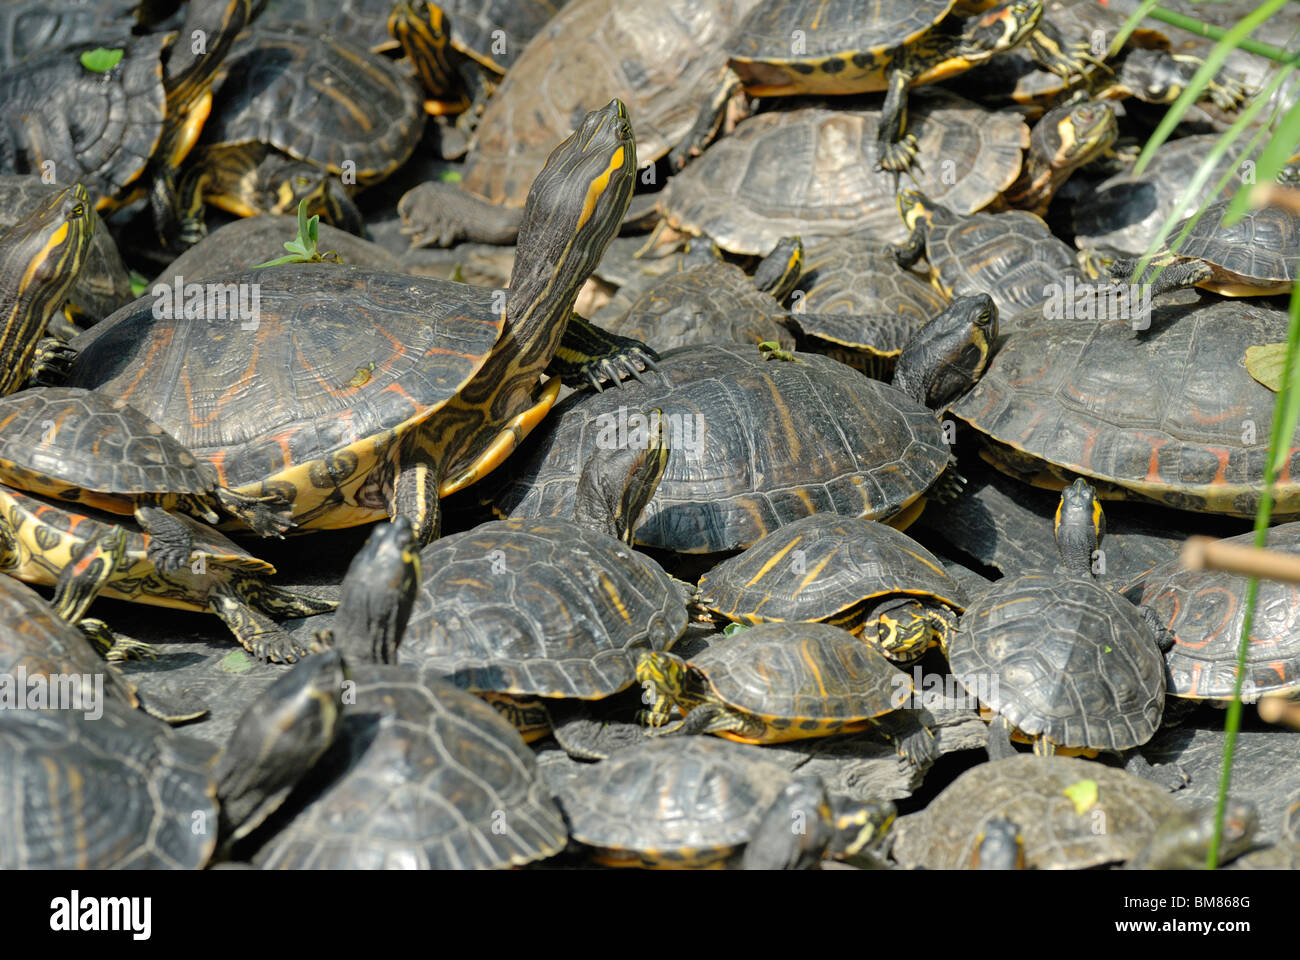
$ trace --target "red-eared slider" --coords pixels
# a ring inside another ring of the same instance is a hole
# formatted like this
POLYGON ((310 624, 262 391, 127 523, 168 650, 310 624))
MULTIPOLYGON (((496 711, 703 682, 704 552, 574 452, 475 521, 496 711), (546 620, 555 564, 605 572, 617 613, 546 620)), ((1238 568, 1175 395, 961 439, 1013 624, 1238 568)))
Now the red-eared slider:
MULTIPOLYGON (((949 15, 956 0, 888 0, 866 7, 852 0, 763 0, 744 18, 730 45, 730 66, 737 72, 749 95, 763 97, 809 94, 853 94, 887 90, 878 136, 878 166, 893 171, 907 170, 918 153, 918 140, 907 131, 907 92, 910 86, 947 79, 1025 41, 1039 24, 1043 11, 1043 0, 1015 0, 964 20, 949 15)), ((1060 67, 1068 71, 1075 64, 1067 59, 1060 67)))
MULTIPOLYGON (((765 759, 761 749, 706 737, 690 737, 653 741, 623 750, 605 762, 586 766, 560 790, 558 798, 574 840, 591 849, 591 858, 607 866, 664 869, 721 868, 738 864, 746 844, 757 838, 763 847, 743 863, 754 869, 810 865, 820 859, 823 849, 808 849, 813 843, 843 850, 843 837, 832 837, 823 818, 836 815, 818 798, 819 785, 806 778, 794 779, 785 769, 765 759), (807 818, 807 836, 790 829, 798 813, 807 818)), ((893 804, 862 805, 861 834, 880 834, 893 820, 893 804)))
POLYGON ((0 569, 25 581, 56 587, 55 606, 61 615, 76 618, 69 610, 82 609, 98 594, 145 604, 210 612, 221 618, 244 648, 260 658, 289 663, 307 651, 268 617, 303 617, 334 609, 330 602, 275 586, 266 580, 276 569, 210 529, 181 514, 175 518, 185 526, 193 544, 189 563, 164 574, 149 559, 150 538, 128 519, 80 506, 62 503, 0 486, 0 569))
MULTIPOLYGON (((1160 623, 1174 635, 1175 644, 1166 654, 1169 695, 1193 699, 1231 700, 1235 687, 1237 653, 1246 607, 1247 578, 1215 571, 1188 571, 1171 559, 1136 579, 1125 591, 1127 596, 1156 613, 1160 623)), ((1300 594, 1295 585, 1271 580, 1260 580, 1242 694, 1248 701, 1268 693, 1286 693, 1300 688, 1300 594)), ((1300 523, 1288 523, 1268 530, 1268 549, 1290 553, 1300 553, 1300 523)), ((1254 544, 1254 533, 1225 539, 1224 543, 1254 544)))
POLYGON ((726 39, 755 0, 666 0, 660 4, 635 0, 573 0, 527 46, 488 105, 476 131, 474 145, 459 183, 425 183, 405 195, 398 208, 414 243, 448 245, 460 240, 502 243, 515 242, 527 188, 541 168, 552 145, 569 134, 585 113, 614 96, 627 103, 638 134, 638 160, 648 166, 670 154, 670 164, 678 168, 715 133, 727 99, 723 77, 726 39), (700 103, 709 101, 714 123, 700 120, 700 103))
POLYGON ((1050 754, 1059 750, 1121 752, 1147 742, 1159 728, 1165 701, 1165 673, 1161 650, 1169 643, 1131 602, 1096 582, 1090 569, 1103 525, 1101 508, 1082 479, 1063 493, 1057 521, 1057 541, 1066 569, 1064 574, 1031 574, 999 581, 969 605, 946 651, 952 672, 993 717, 988 749, 991 759, 1012 754, 1011 737, 1033 740, 1035 753, 1050 754))
MULTIPOLYGON (((708 235, 728 252, 763 255, 784 236, 868 235, 883 243, 903 239, 906 229, 898 222, 895 176, 875 169, 879 108, 846 109, 838 104, 833 108, 809 107, 763 112, 747 119, 674 178, 661 205, 671 226, 693 235, 708 235)), ((921 156, 944 158, 911 173, 920 190, 958 211, 969 214, 988 206, 1017 179, 1030 132, 1018 115, 989 111, 953 93, 937 89, 918 93, 910 116, 921 156)))
MULTIPOLYGON (((86 254, 82 268, 69 292, 63 312, 68 321, 86 327, 91 326, 132 299, 130 278, 116 244, 96 212, 91 211, 91 245, 86 254)), ((59 191, 59 186, 45 183, 37 176, 0 176, 0 235, 15 226, 34 211, 40 203, 59 191)), ((50 322, 57 327, 57 314, 50 322)))
POLYGON ((349 566, 332 640, 348 662, 351 685, 336 742, 268 830, 284 826, 253 855, 256 866, 284 869, 473 868, 507 867, 550 857, 563 848, 567 836, 559 811, 537 775, 536 759, 514 729, 482 700, 441 681, 424 678, 418 670, 381 663, 399 645, 419 580, 419 560, 409 523, 402 519, 379 526, 349 566))
POLYGON ((577 490, 576 520, 493 521, 427 546, 420 555, 422 579, 398 662, 414 664, 425 674, 445 677, 456 686, 485 695, 532 740, 548 730, 545 703, 560 699, 594 700, 611 696, 634 684, 637 652, 668 649, 684 632, 689 619, 683 591, 653 560, 625 546, 645 504, 653 496, 667 458, 663 425, 657 421, 645 441, 600 451, 585 465, 577 490))
MULTIPOLYGON (((1258 301, 1219 301, 1155 308, 1150 316, 1151 330, 1135 337, 1128 321, 1044 320, 1009 336, 976 386, 952 407, 953 413, 994 442, 985 455, 1010 475, 1056 487, 1078 475, 1090 478, 1103 497, 1139 496, 1180 508, 1253 518, 1261 492, 1275 395, 1252 378, 1244 367, 1245 351, 1252 345, 1286 340, 1287 313, 1258 301)), ((1274 490, 1276 514, 1300 512, 1300 466, 1300 436, 1274 490)))
POLYGON ((781 349, 794 349, 795 340, 781 322, 787 315, 781 304, 799 279, 803 250, 799 238, 785 238, 760 264, 752 278, 734 265, 709 257, 687 261, 698 264, 640 286, 640 292, 622 317, 605 323, 606 328, 617 334, 639 340, 660 352, 690 344, 723 342, 776 343, 781 349))
POLYGON ((905 534, 874 521, 820 513, 789 523, 765 536, 743 553, 723 562, 700 578, 699 588, 708 609, 736 622, 824 621, 859 634, 892 660, 912 662, 934 644, 945 644, 967 602, 964 590, 945 572, 939 560, 905 534))
MULTIPOLYGON (((1159 786, 1102 764, 1074 758, 1018 756, 979 765, 963 773, 921 812, 900 819, 894 827, 893 855, 904 868, 967 869, 990 821, 1005 817, 1023 828, 1025 866, 1031 869, 1081 869, 1140 860, 1147 869, 1158 869, 1196 863, 1186 842, 1200 842, 1200 864, 1206 862, 1205 833, 1188 836, 1183 844, 1169 842, 1177 838, 1166 833, 1156 840, 1163 824, 1173 818, 1185 826, 1186 811, 1159 786)), ((1231 802, 1219 858, 1225 862, 1249 847, 1254 823, 1253 809, 1231 802)), ((1213 816, 1213 807, 1197 812, 1202 819, 1213 816)))
POLYGON ((643 652, 635 674, 654 699, 646 720, 660 735, 713 733, 743 743, 773 743, 859 731, 878 726, 888 735, 897 729, 899 753, 919 765, 937 756, 932 733, 916 722, 903 729, 891 715, 912 698, 912 678, 845 630, 824 623, 767 623, 737 631, 687 660, 667 652, 643 652), (685 718, 665 728, 674 705, 681 710, 685 718))
POLYGON ((679 348, 663 356, 656 374, 619 392, 567 399, 557 412, 553 427, 537 440, 521 470, 495 493, 494 508, 516 518, 572 517, 579 466, 595 450, 645 428, 649 409, 661 409, 669 431, 669 460, 665 475, 636 532, 636 543, 687 553, 708 553, 745 548, 781 525, 820 511, 907 523, 919 512, 918 499, 944 473, 950 458, 942 427, 927 403, 941 406, 981 374, 996 327, 996 313, 987 297, 961 299, 918 335, 900 360, 894 386, 872 380, 838 362, 813 354, 771 359, 761 348, 719 344, 679 348))
POLYGON ((437 538, 440 497, 470 484, 500 463, 547 412, 560 388, 560 377, 538 386, 544 369, 570 377, 616 376, 650 361, 639 345, 570 319, 574 299, 619 224, 635 180, 635 148, 624 105, 615 101, 587 116, 578 133, 557 147, 530 194, 521 245, 508 292, 339 264, 290 264, 208 278, 203 290, 257 290, 259 309, 251 319, 207 312, 205 324, 160 308, 154 297, 141 298, 76 340, 70 383, 125 399, 217 469, 221 483, 249 497, 278 496, 293 504, 298 529, 347 527, 401 514, 411 519, 422 544, 437 538))
MULTIPOLYGON (((1279 206, 1271 205, 1248 211, 1232 226, 1223 223, 1231 200, 1219 200, 1209 206, 1191 228, 1190 232, 1176 250, 1166 249, 1156 255, 1149 271, 1164 267, 1150 283, 1151 296, 1156 296, 1169 290, 1197 286, 1228 296, 1261 296, 1289 292, 1297 276, 1297 266, 1300 262, 1300 216, 1279 206)), ((1116 260, 1110 268, 1113 277, 1127 282, 1135 273, 1137 260, 1125 258, 1116 260)), ((1174 229, 1174 235, 1179 235, 1188 224, 1186 220, 1174 229)))
POLYGON ((194 869, 203 867, 229 842, 254 828, 283 801, 298 778, 314 765, 337 732, 345 674, 338 655, 326 654, 300 665, 275 683, 250 708, 223 751, 107 701, 103 716, 93 719, 76 710, 0 710, 0 774, 11 787, 0 800, 0 869, 194 869))
POLYGON ((82 44, 40 55, 0 75, 0 173, 54 173, 62 184, 80 180, 87 188, 98 211, 126 205, 148 190, 156 226, 164 239, 169 241, 180 222, 175 193, 176 171, 197 140, 210 110, 212 80, 234 39, 249 19, 249 0, 224 0, 218 3, 192 4, 179 34, 136 37, 122 47, 120 61, 106 69, 89 58, 97 44, 82 44), (205 36, 206 44, 191 44, 190 37, 205 36))
MULTIPOLYGON (((386 177, 411 155, 422 134, 424 116, 418 92, 400 68, 346 36, 320 35, 314 26, 257 27, 236 41, 216 82, 212 112, 180 199, 190 219, 187 232, 193 240, 202 235, 202 199, 242 217, 264 212, 292 213, 305 193, 325 191, 321 204, 338 203, 345 210, 350 186, 363 187, 386 177), (275 166, 274 176, 259 168, 268 158, 275 166), (322 186, 318 170, 337 175, 322 186), (272 188, 276 203, 267 208, 266 187, 272 188)), ((359 233, 361 222, 353 207, 338 225, 359 233)))
POLYGON ((943 311, 948 301, 918 275, 900 267, 886 247, 871 237, 847 236, 810 241, 806 255, 804 271, 788 318, 807 339, 805 348, 817 350, 872 375, 892 373, 892 362, 923 325, 943 311))
POLYGON ((217 485, 215 469, 199 461, 161 428, 122 401, 79 388, 34 388, 0 399, 0 484, 119 514, 133 515, 149 538, 149 560, 161 574, 171 573, 190 562, 191 532, 170 511, 183 510, 214 524, 219 519, 215 508, 243 521, 262 536, 281 535, 290 527, 290 504, 251 500, 217 485))
POLYGON ((0 237, 0 397, 15 392, 27 382, 35 364, 56 359, 60 354, 49 354, 49 341, 41 342, 52 317, 63 306, 89 252, 94 225, 85 189, 78 184, 46 197, 22 221, 0 237))

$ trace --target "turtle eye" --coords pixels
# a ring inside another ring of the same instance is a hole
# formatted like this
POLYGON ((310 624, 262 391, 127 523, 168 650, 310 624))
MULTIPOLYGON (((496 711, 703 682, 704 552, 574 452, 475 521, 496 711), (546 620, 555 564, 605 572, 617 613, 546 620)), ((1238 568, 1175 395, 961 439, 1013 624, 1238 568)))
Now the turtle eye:
POLYGON ((77 203, 70 212, 70 218, 79 219, 85 215, 84 204, 77 203))

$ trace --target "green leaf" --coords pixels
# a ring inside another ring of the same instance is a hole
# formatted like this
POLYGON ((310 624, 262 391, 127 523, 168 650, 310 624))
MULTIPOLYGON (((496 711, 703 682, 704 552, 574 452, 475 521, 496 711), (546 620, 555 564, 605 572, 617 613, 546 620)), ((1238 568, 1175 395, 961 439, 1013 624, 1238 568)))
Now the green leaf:
POLYGON ((130 273, 130 285, 132 296, 137 297, 141 296, 149 287, 149 281, 141 274, 133 269, 130 273))
POLYGON ((1077 815, 1082 815, 1096 803, 1098 796, 1098 786, 1095 780, 1081 780, 1068 786, 1062 791, 1067 798, 1071 800, 1077 815))
POLYGON ((450 169, 439 172, 438 179, 442 182, 457 183, 462 181, 462 176, 459 171, 450 169))
POLYGON ((1272 391, 1279 392, 1282 387, 1286 359, 1287 345, 1285 341, 1248 347, 1245 356, 1246 369, 1254 379, 1272 391))
POLYGON ((218 662, 218 669, 230 673, 241 673, 250 670, 254 664, 243 650, 235 650, 218 662))
POLYGON ((255 269, 291 263, 332 262, 341 263, 342 259, 335 251, 328 251, 323 253, 318 250, 318 233, 319 215, 307 216, 306 211, 307 197, 299 202, 297 213, 297 237, 282 244, 289 255, 255 265, 255 269))
POLYGON ((79 58, 82 66, 88 70, 98 73, 106 73, 114 68, 122 59, 124 55, 124 49, 108 49, 100 47, 82 53, 79 58))
POLYGON ((741 631, 748 629, 748 626, 740 623, 730 623, 722 632, 723 636, 729 637, 741 631))

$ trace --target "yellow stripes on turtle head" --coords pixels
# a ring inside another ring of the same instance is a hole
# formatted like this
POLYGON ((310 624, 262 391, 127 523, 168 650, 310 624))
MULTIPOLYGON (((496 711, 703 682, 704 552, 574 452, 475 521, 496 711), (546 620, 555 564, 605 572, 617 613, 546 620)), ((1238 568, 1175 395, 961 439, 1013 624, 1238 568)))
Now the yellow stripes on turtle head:
POLYGON ((597 202, 607 189, 614 173, 623 167, 625 160, 625 148, 621 146, 614 151, 604 172, 593 180, 588 190, 580 216, 575 229, 579 229, 583 227, 593 214, 597 202))

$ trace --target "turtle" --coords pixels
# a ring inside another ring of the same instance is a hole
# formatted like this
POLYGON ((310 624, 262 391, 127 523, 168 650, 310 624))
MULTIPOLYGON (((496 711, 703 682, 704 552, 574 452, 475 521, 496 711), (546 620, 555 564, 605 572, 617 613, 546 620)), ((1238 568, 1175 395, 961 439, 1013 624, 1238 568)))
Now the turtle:
POLYGON ((409 521, 402 519, 378 526, 353 560, 344 579, 339 611, 331 630, 317 635, 344 658, 352 684, 335 742, 260 835, 249 837, 253 864, 264 869, 484 868, 516 866, 551 856, 564 848, 567 833, 559 811, 537 774, 537 761, 514 728, 481 699, 416 669, 387 662, 399 647, 420 579, 420 560, 409 521))
POLYGON ((99 43, 83 43, 30 58, 0 76, 0 173, 53 173, 61 184, 80 180, 91 196, 98 212, 123 207, 147 192, 156 228, 165 246, 174 241, 181 217, 176 188, 177 171, 198 138, 211 107, 211 85, 217 69, 249 19, 250 0, 222 0, 218 3, 192 4, 178 34, 136 36, 120 48, 121 58, 105 71, 88 59, 99 43), (206 43, 176 42, 176 37, 206 37, 206 43))
POLYGON ((1049 111, 1032 128, 1030 146, 1020 175, 1001 197, 1001 204, 1043 216, 1060 187, 1076 169, 1106 154, 1118 135, 1118 123, 1114 109, 1107 100, 1084 100, 1066 103, 1049 111))
MULTIPOLYGON (((92 325, 132 299, 130 277, 115 242, 96 212, 91 211, 91 245, 62 310, 62 318, 57 314, 50 318, 49 331, 69 340, 84 327, 92 325), (66 320, 69 326, 63 326, 61 320, 66 320)), ((45 183, 40 177, 27 175, 0 175, 0 232, 11 229, 46 199, 60 190, 57 185, 45 183)))
POLYGON ((697 587, 708 610, 742 625, 769 622, 827 622, 859 635, 892 661, 911 663, 933 645, 946 643, 968 601, 964 590, 944 569, 939 559, 906 535, 877 521, 818 512, 785 525, 769 533, 744 552, 721 563, 702 576, 697 587))
POLYGON ((276 569, 209 528, 180 513, 174 518, 186 528, 192 543, 191 562, 165 574, 149 560, 149 537, 129 519, 85 506, 69 504, 0 486, 0 570, 28 582, 55 587, 55 609, 70 620, 98 595, 153 605, 208 612, 220 617, 243 647, 260 659, 292 663, 307 650, 285 632, 269 617, 304 617, 332 610, 333 602, 273 585, 268 579, 276 569))
POLYGON ((148 537, 148 558, 160 574, 172 573, 190 563, 192 540, 190 529, 178 521, 173 512, 181 509, 213 524, 218 521, 217 507, 263 536, 281 535, 292 526, 289 504, 246 498, 219 485, 212 465, 201 462, 158 426, 119 398, 110 398, 86 389, 35 387, 0 399, 0 484, 111 512, 132 515, 148 537))
POLYGON ((935 759, 938 753, 932 733, 911 715, 894 714, 911 699, 913 679, 847 631, 825 623, 771 622, 741 629, 687 660, 669 652, 645 651, 637 661, 636 676, 653 702, 645 720, 658 736, 712 733, 744 743, 773 743, 861 731, 875 727, 895 741, 900 754, 919 766, 935 759), (682 711, 683 719, 666 726, 674 705, 682 711))
MULTIPOLYGON (((1046 755, 1065 750, 1094 754, 1099 751, 1124 752, 1148 742, 1160 727, 1166 694, 1163 652, 1173 639, 1132 603, 1097 582, 1091 567, 1104 531, 1104 515, 1091 487, 1081 479, 1063 491, 1055 531, 1065 571, 1061 574, 1030 574, 1002 580, 968 606, 945 651, 951 669, 990 718, 989 758, 997 759, 1014 754, 1011 739, 1031 739, 1036 753, 1046 755)), ((1132 756, 1136 768, 1146 770, 1139 753, 1132 756)))
MULTIPOLYGON (((1042 320, 1007 337, 979 382, 950 408, 952 413, 986 438, 982 455, 1005 473, 1051 488, 1087 476, 1103 498, 1151 500, 1181 509, 1253 518, 1261 495, 1274 396, 1247 373, 1243 360, 1247 347, 1286 339, 1287 312, 1257 301, 1204 300, 1153 308, 1149 329, 1137 337, 1126 320, 1042 320)), ((1276 515, 1300 512, 1300 487, 1290 480, 1290 460, 1274 489, 1276 515)))
MULTIPOLYGON (((669 226, 691 235, 708 235, 727 252, 750 255, 764 254, 783 236, 872 236, 882 243, 902 241, 907 229, 898 221, 894 176, 874 169, 881 109, 852 100, 832 106, 798 106, 759 113, 745 120, 672 179, 659 204, 669 226)), ((1031 133, 1021 118, 1009 112, 994 112, 949 91, 936 88, 916 92, 909 119, 922 156, 944 158, 908 174, 923 192, 959 212, 972 213, 989 205, 1017 180, 1031 133)))
POLYGON ((946 472, 950 456, 943 429, 928 402, 940 405, 980 373, 996 330, 996 314, 987 296, 960 299, 915 338, 901 357, 893 386, 873 380, 838 362, 816 354, 787 354, 783 359, 752 345, 722 344, 682 347, 662 355, 657 372, 619 392, 571 397, 561 404, 553 425, 533 443, 522 466, 491 493, 493 509, 503 516, 532 519, 573 516, 578 465, 595 449, 643 427, 648 409, 661 409, 671 432, 666 474, 634 535, 637 544, 684 553, 712 553, 746 548, 776 527, 816 512, 887 519, 903 527, 919 513, 921 496, 946 472))
POLYGON ((1024 831, 1008 817, 995 817, 985 823, 976 838, 974 851, 969 867, 975 870, 1025 870, 1024 831))
MULTIPOLYGON (((1297 266, 1300 262, 1300 215, 1274 204, 1247 211, 1234 225, 1226 226, 1225 221, 1231 198, 1215 201, 1193 220, 1189 217, 1173 229, 1180 235, 1185 228, 1191 230, 1176 250, 1166 247, 1155 255, 1150 268, 1159 271, 1150 281, 1151 297, 1171 290, 1197 286, 1232 297, 1266 296, 1290 291, 1297 276, 1297 266)), ((1137 259, 1117 258, 1110 266, 1111 276, 1120 280, 1137 279, 1137 259)), ((1143 273, 1143 281, 1152 275, 1143 273)))
MULTIPOLYGON (((718 342, 774 343, 783 349, 793 349, 796 341, 781 323, 787 312, 780 305, 798 280, 803 253, 800 238, 784 238, 750 276, 736 266, 710 256, 682 261, 683 270, 669 273, 638 288, 639 294, 620 318, 603 321, 606 330, 646 343, 658 352, 690 344, 718 342)), ((600 320, 599 312, 592 320, 600 320)))
MULTIPOLYGON (((1232 700, 1235 690, 1238 651, 1247 603, 1248 578, 1212 570, 1194 571, 1183 569, 1175 557, 1137 577, 1124 587, 1124 594, 1156 615, 1160 624, 1172 633, 1176 642, 1165 654, 1169 695, 1194 700, 1232 700)), ((1249 702, 1264 694, 1293 692, 1300 688, 1300 634, 1294 623, 1300 616, 1300 595, 1293 584, 1269 580, 1259 581, 1251 638, 1246 657, 1242 697, 1249 702)), ((1300 523, 1294 522, 1271 527, 1267 533, 1267 548, 1288 553, 1300 553, 1300 523)), ((1254 533, 1225 538, 1224 543, 1253 545, 1254 533)))
MULTIPOLYGON (((762 0, 745 16, 731 42, 729 64, 751 96, 766 97, 811 94, 852 94, 887 91, 877 134, 877 166, 886 171, 902 171, 911 166, 919 151, 918 141, 907 129, 907 90, 914 85, 947 79, 1024 42, 1038 26, 1043 12, 1043 0, 1013 0, 965 19, 950 15, 956 0, 887 0, 866 8, 851 0, 762 0)), ((1059 51, 1064 71, 1076 66, 1059 51)))
MULTIPOLYGON (((813 778, 796 778, 764 757, 760 748, 704 737, 658 739, 625 749, 605 762, 584 767, 557 794, 573 840, 589 849, 592 859, 606 866, 663 869, 704 869, 743 865, 750 869, 773 869, 812 865, 826 852, 839 853, 847 847, 835 824, 849 817, 845 807, 825 800, 825 787, 813 778), (803 822, 807 829, 802 835, 791 827, 803 822), (760 845, 753 852, 745 846, 753 841, 760 845)), ((859 838, 882 833, 892 821, 895 810, 890 802, 861 806, 859 838)))
POLYGON ((448 246, 460 240, 505 244, 516 242, 527 186, 541 169, 551 145, 569 134, 584 114, 612 96, 626 102, 639 133, 638 158, 647 167, 667 157, 666 165, 677 170, 712 137, 720 124, 732 87, 724 81, 726 39, 755 0, 671 0, 653 5, 638 0, 572 0, 526 46, 489 103, 477 127, 473 147, 458 182, 430 182, 419 185, 400 199, 399 212, 414 244, 448 246))
POLYGON ((67 359, 57 340, 44 337, 50 320, 63 305, 89 253, 94 227, 87 191, 78 183, 45 197, 25 218, 0 237, 0 396, 11 394, 25 385, 36 370, 67 359))
POLYGON ((0 71, 8 70, 29 59, 47 51, 94 40, 103 44, 115 38, 128 39, 133 28, 146 22, 146 5, 136 0, 106 0, 90 4, 80 0, 7 0, 0 8, 0 71))
POLYGON ((216 81, 212 112, 182 185, 181 205, 187 212, 186 237, 192 241, 203 235, 202 214, 204 200, 242 217, 260 212, 291 213, 306 194, 314 195, 332 216, 343 218, 334 225, 360 232, 360 216, 347 194, 383 179, 411 156, 423 132, 424 115, 419 94, 401 69, 347 36, 323 35, 310 25, 258 26, 243 35, 233 46, 216 81))
POLYGON ((337 733, 345 673, 337 654, 330 653, 308 659, 269 688, 245 714, 224 750, 176 732, 155 720, 106 700, 102 717, 92 719, 77 710, 0 710, 0 771, 14 788, 0 798, 0 867, 7 869, 198 869, 217 858, 232 841, 255 827, 284 800, 295 780, 312 767, 337 733))
MULTIPOLYGON (((1025 866, 1030 869, 1083 869, 1138 860, 1148 869, 1169 868, 1207 857, 1203 845, 1198 851, 1187 844, 1203 843, 1207 835, 1199 831, 1179 837, 1160 830, 1171 817, 1185 824, 1185 811, 1166 792, 1145 780, 1096 762, 1071 757, 1042 757, 1025 755, 980 764, 962 773, 919 813, 898 819, 893 831, 892 855, 904 868, 967 869, 991 821, 1005 818, 1022 827, 1025 866)), ((1252 808, 1232 802, 1219 857, 1225 862, 1250 847, 1254 817, 1252 808)), ((1201 823, 1214 814, 1212 808, 1198 812, 1201 823)))
POLYGON ((924 324, 944 310, 948 300, 917 274, 900 267, 886 245, 869 236, 815 238, 808 243, 803 274, 794 295, 788 319, 802 335, 801 347, 821 352, 880 379, 887 379, 904 345, 924 324))
POLYGON ((422 545, 436 538, 440 523, 439 499, 472 483, 502 461, 547 412, 565 378, 584 383, 653 364, 653 353, 570 317, 576 294, 617 228, 635 180, 635 147, 625 105, 613 101, 588 115, 576 134, 557 147, 530 194, 525 237, 507 292, 405 274, 330 263, 295 263, 211 276, 199 290, 256 290, 259 310, 235 331, 231 315, 208 311, 209 324, 167 315, 149 298, 141 298, 76 339, 68 383, 125 399, 217 469, 220 483, 246 496, 278 496, 294 505, 296 531, 353 526, 400 514, 412 519, 422 545), (547 365, 554 375, 543 387, 537 383, 547 365))

